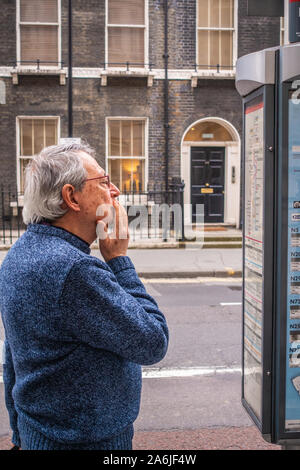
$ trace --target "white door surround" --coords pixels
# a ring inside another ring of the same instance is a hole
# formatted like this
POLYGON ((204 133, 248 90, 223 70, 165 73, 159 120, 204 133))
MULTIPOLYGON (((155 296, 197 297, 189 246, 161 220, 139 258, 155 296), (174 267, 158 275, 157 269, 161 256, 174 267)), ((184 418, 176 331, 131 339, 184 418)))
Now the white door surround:
MULTIPOLYGON (((224 119, 216 117, 211 117, 198 120, 191 124, 184 133, 181 142, 181 178, 185 181, 184 204, 191 204, 191 147, 195 146, 198 147, 225 147, 225 180, 224 215, 224 223, 239 227, 240 223, 240 178, 241 156, 241 142, 239 134, 233 125, 224 119), (201 122, 214 122, 224 127, 229 132, 232 137, 232 141, 184 141, 185 137, 190 129, 201 122)), ((191 214, 185 214, 186 223, 191 223, 191 214)))

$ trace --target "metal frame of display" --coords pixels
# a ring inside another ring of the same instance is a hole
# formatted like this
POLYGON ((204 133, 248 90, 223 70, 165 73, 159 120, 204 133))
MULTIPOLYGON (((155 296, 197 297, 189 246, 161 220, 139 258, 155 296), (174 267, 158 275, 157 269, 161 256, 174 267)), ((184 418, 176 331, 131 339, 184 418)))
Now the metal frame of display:
MULTIPOLYGON (((273 263, 274 257, 273 246, 273 230, 267 229, 273 227, 274 217, 273 213, 274 201, 274 100, 274 85, 265 85, 254 91, 244 98, 243 103, 243 128, 245 134, 245 111, 247 104, 256 98, 261 97, 264 104, 264 177, 263 210, 263 224, 264 228, 263 237, 263 300, 262 323, 262 362, 261 419, 259 419, 245 398, 244 391, 244 336, 245 324, 244 320, 245 284, 245 279, 243 276, 243 325, 242 372, 243 376, 242 383, 242 402, 250 416, 259 429, 266 440, 270 442, 272 431, 272 403, 270 399, 272 391, 272 368, 273 360, 272 355, 273 333, 273 323, 272 319, 273 299, 269 292, 273 292, 273 263)), ((245 266, 245 196, 243 202, 243 271, 245 266)), ((245 173, 246 169, 245 160, 245 140, 244 138, 243 149, 243 191, 245 191, 245 173)))

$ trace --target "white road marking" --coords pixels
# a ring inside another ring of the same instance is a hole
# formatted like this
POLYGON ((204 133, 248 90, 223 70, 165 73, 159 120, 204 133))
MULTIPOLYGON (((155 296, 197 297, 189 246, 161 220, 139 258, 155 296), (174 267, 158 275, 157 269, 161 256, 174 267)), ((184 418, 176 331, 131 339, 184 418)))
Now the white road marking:
POLYGON ((158 290, 151 285, 149 285, 147 289, 149 294, 152 296, 161 297, 162 295, 158 290))
MULTIPOLYGON (((143 379, 160 378, 181 378, 192 377, 221 375, 230 374, 241 374, 243 370, 239 367, 213 366, 209 367, 202 366, 204 367, 171 368, 151 368, 143 369, 142 374, 143 379)), ((3 377, 4 376, 0 375, 0 383, 3 383, 3 377)))
POLYGON ((222 284, 226 284, 230 285, 235 284, 239 284, 243 283, 241 278, 224 277, 225 278, 207 277, 181 278, 146 278, 140 277, 140 279, 143 283, 148 284, 187 284, 187 283, 192 284, 210 284, 215 285, 222 284))
POLYGON ((242 302, 224 302, 219 304, 222 306, 229 306, 238 305, 242 305, 242 302))
POLYGON ((220 374, 230 374, 237 373, 241 374, 242 370, 240 367, 236 367, 216 366, 207 367, 203 366, 203 367, 174 368, 160 368, 144 369, 142 374, 143 378, 162 378, 183 377, 206 376, 210 376, 220 374))

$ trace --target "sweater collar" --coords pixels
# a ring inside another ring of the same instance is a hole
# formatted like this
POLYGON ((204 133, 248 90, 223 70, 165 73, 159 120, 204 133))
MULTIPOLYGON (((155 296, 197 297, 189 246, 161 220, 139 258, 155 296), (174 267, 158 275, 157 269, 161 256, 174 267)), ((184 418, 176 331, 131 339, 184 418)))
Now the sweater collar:
POLYGON ((89 244, 85 241, 76 235, 62 228, 53 226, 47 223, 37 223, 33 224, 28 224, 27 231, 45 235, 48 236, 55 236, 63 239, 82 251, 90 255, 91 250, 89 244))

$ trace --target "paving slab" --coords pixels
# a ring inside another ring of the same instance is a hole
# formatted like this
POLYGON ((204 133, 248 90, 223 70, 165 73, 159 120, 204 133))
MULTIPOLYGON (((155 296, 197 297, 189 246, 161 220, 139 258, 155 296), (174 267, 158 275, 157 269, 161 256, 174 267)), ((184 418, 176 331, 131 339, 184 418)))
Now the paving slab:
MULTIPOLYGON (((205 428, 194 430, 149 431, 139 431, 135 433, 133 441, 133 450, 272 450, 281 450, 281 446, 267 443, 261 436, 257 428, 253 426, 247 427, 225 427, 205 428)), ((9 450, 11 446, 10 436, 6 435, 0 438, 0 450, 9 450)))

